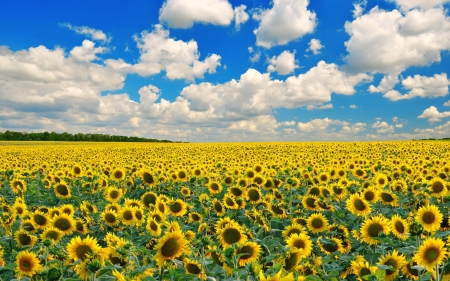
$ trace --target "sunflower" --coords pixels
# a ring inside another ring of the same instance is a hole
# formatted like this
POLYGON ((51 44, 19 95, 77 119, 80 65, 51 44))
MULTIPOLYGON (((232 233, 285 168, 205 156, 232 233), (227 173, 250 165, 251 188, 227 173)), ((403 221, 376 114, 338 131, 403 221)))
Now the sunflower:
MULTIPOLYGON (((288 271, 291 271, 296 269, 303 257, 303 255, 302 251, 289 251, 286 253, 286 257, 284 257, 282 262, 283 264, 283 268, 288 271)), ((308 275, 310 274, 305 274, 308 275)))
POLYGON ((293 223, 289 225, 282 231, 282 235, 286 241, 291 235, 296 234, 306 234, 307 232, 305 228, 305 227, 300 224, 294 223, 293 223))
POLYGON ((119 204, 115 203, 110 203, 105 206, 105 210, 110 211, 116 211, 114 212, 119 213, 121 209, 121 206, 119 204))
POLYGON ((317 243, 319 247, 326 255, 330 255, 331 253, 340 252, 344 252, 344 248, 341 240, 335 237, 329 238, 322 238, 321 236, 317 239, 317 243))
POLYGON ((419 248, 417 253, 414 255, 413 260, 419 265, 425 267, 428 271, 432 271, 436 266, 441 264, 447 256, 448 254, 447 250, 445 246, 445 242, 439 238, 435 238, 429 237, 431 238, 427 238, 419 248))
POLYGON ((228 189, 228 193, 233 196, 235 197, 239 197, 243 196, 244 192, 244 189, 240 186, 233 186, 228 189))
POLYGON ((313 195, 310 194, 303 197, 302 202, 303 206, 305 209, 314 211, 319 209, 318 202, 319 204, 319 199, 317 196, 313 195))
POLYGON ((164 216, 169 213, 169 209, 166 204, 165 201, 160 198, 159 197, 156 201, 155 206, 156 211, 162 215, 164 215, 164 216))
POLYGON ((312 251, 312 241, 311 241, 309 236, 303 233, 299 233, 301 234, 292 234, 286 241, 287 245, 294 251, 298 251, 301 255, 302 258, 310 255, 312 251))
POLYGON ((137 208, 129 206, 124 206, 120 211, 119 216, 122 223, 129 226, 133 226, 136 222, 135 212, 137 208))
POLYGON ((187 187, 182 187, 180 191, 181 194, 185 197, 189 197, 191 194, 191 190, 187 187))
POLYGON ((52 243, 55 244, 60 241, 64 234, 62 231, 56 228, 50 226, 46 228, 40 236, 42 241, 46 240, 44 239, 48 239, 52 240, 52 243))
POLYGON ((361 192, 362 197, 367 201, 373 203, 377 202, 379 199, 379 191, 375 188, 372 186, 370 186, 361 192))
POLYGON ((181 199, 177 199, 175 200, 170 202, 169 205, 169 211, 172 216, 177 217, 184 216, 187 212, 187 204, 183 201, 181 199))
POLYGON ((191 212, 189 215, 189 217, 188 222, 190 223, 192 222, 197 223, 202 221, 203 220, 203 216, 200 213, 196 212, 191 212))
POLYGON ((211 181, 208 185, 208 190, 209 190, 211 194, 219 194, 221 192, 223 188, 221 183, 215 181, 211 181))
POLYGON ((51 226, 52 226, 60 230, 65 234, 71 234, 76 228, 76 223, 74 219, 70 216, 64 213, 61 214, 56 216, 51 219, 51 226))
POLYGON ((428 184, 429 188, 428 189, 430 192, 431 196, 438 197, 445 196, 448 192, 448 191, 445 180, 444 182, 440 177, 436 177, 431 180, 430 180, 428 184))
POLYGON ((238 245, 238 247, 235 251, 235 255, 240 255, 237 260, 240 266, 244 266, 257 260, 262 250, 261 251, 261 246, 255 242, 243 242, 238 245))
POLYGON ((360 281, 366 281, 365 276, 374 274, 377 271, 378 267, 376 266, 371 266, 368 262, 363 259, 364 260, 358 260, 352 261, 351 266, 352 272, 357 275, 357 279, 360 281))
POLYGON ((54 185, 54 189, 55 195, 59 198, 66 199, 71 197, 71 189, 69 185, 66 182, 62 181, 59 183, 54 185))
POLYGON ((319 182, 327 184, 331 178, 330 174, 327 172, 323 172, 319 174, 318 178, 319 182))
POLYGON ((384 188, 387 184, 388 182, 388 178, 385 174, 379 173, 378 173, 375 178, 375 182, 376 186, 380 188, 384 188))
POLYGON ((249 168, 244 171, 244 175, 249 179, 252 180, 255 176, 257 174, 253 169, 249 168))
POLYGON ((260 190, 258 189, 260 188, 253 187, 252 188, 248 188, 245 192, 246 198, 253 204, 257 203, 262 199, 262 195, 260 190))
POLYGON ((366 216, 371 212, 371 208, 369 204, 364 198, 364 197, 360 195, 355 193, 350 196, 350 197, 346 202, 347 209, 353 214, 364 217, 365 216, 366 216))
POLYGON ((398 202, 398 196, 395 194, 389 191, 380 191, 379 195, 382 203, 388 205, 394 206, 395 207, 399 205, 398 202))
POLYGON ((115 168, 110 175, 111 179, 113 179, 115 181, 121 181, 125 179, 126 173, 123 169, 119 168, 115 168))
POLYGON ((238 244, 243 243, 247 241, 247 237, 244 233, 242 228, 238 223, 230 222, 224 227, 218 231, 219 238, 222 245, 225 248, 233 244, 238 244))
POLYGON ((218 216, 222 216, 224 215, 226 210, 223 206, 221 202, 217 199, 214 199, 212 203, 212 207, 214 211, 215 211, 218 216))
MULTIPOLYGON (((282 270, 281 270, 276 274, 272 276, 267 276, 266 278, 262 270, 260 270, 259 273, 259 277, 260 281, 293 281, 294 279, 293 274, 292 272, 287 275, 283 277, 281 277, 282 273, 282 270)), ((300 276, 299 279, 297 280, 300 280, 300 276)))
POLYGON ((17 194, 19 194, 19 192, 24 193, 27 189, 25 181, 17 179, 15 179, 10 182, 10 186, 13 192, 17 194))
POLYGON ((266 182, 265 177, 260 174, 255 174, 255 176, 254 176, 252 181, 254 182, 252 183, 255 183, 260 186, 263 186, 265 183, 266 182))
POLYGON ((187 259, 184 259, 184 267, 187 274, 190 274, 195 275, 201 279, 205 279, 206 277, 207 276, 203 276, 205 278, 202 278, 202 274, 203 275, 202 271, 202 267, 200 263, 196 261, 189 259, 185 258, 187 259))
POLYGON ((153 204, 153 207, 156 203, 156 202, 158 195, 154 192, 150 192, 152 191, 144 193, 141 197, 141 201, 145 208, 149 209, 153 204))
POLYGON ((239 205, 238 205, 233 197, 227 194, 227 195, 224 196, 223 200, 223 204, 226 208, 231 209, 238 209, 239 207, 239 205))
POLYGON ((83 261, 90 256, 96 255, 102 252, 102 247, 98 243, 96 238, 88 235, 87 237, 83 239, 79 236, 72 238, 68 244, 66 249, 70 259, 75 260, 73 261, 79 260, 83 261))
POLYGON ((101 213, 101 217, 104 222, 108 225, 113 227, 114 226, 118 225, 119 221, 119 219, 117 214, 118 213, 112 210, 106 210, 101 213))
POLYGON ((156 254, 153 258, 157 263, 159 267, 163 267, 166 260, 172 260, 179 257, 184 253, 189 252, 188 245, 189 247, 189 242, 185 237, 181 231, 176 231, 174 232, 167 232, 164 236, 160 238, 157 245, 155 246, 156 254))
POLYGON ((20 215, 22 217, 26 216, 28 213, 27 206, 24 202, 16 200, 16 201, 13 206, 12 206, 16 213, 20 215))
POLYGON ((391 266, 394 268, 386 270, 386 274, 384 278, 384 280, 389 281, 394 280, 398 274, 399 273, 399 269, 403 268, 405 261, 405 256, 400 254, 395 250, 393 250, 393 252, 379 258, 379 264, 384 265, 391 266))
POLYGON ((379 243, 379 241, 372 238, 376 238, 382 232, 387 235, 388 235, 390 231, 390 227, 389 223, 387 219, 380 215, 379 216, 375 216, 370 218, 366 218, 363 223, 361 227, 361 230, 362 240, 370 245, 379 243))
POLYGON ((402 240, 407 240, 409 237, 409 225, 406 220, 402 219, 399 215, 396 214, 392 216, 391 221, 391 230, 394 235, 398 238, 402 240))
POLYGON ((22 251, 17 254, 16 259, 16 271, 20 278, 23 276, 26 276, 31 277, 36 274, 40 273, 42 270, 42 266, 40 263, 38 258, 35 253, 27 251, 22 251))
POLYGON ((108 187, 105 192, 105 199, 110 202, 113 203, 118 202, 122 196, 123 194, 123 190, 115 187, 108 187))
POLYGON ((323 231, 327 228, 328 224, 328 220, 321 214, 319 213, 315 213, 308 218, 307 222, 307 226, 310 231, 314 233, 318 233, 323 231))
POLYGON ((156 220, 149 216, 147 219, 147 221, 146 228, 151 235, 157 237, 161 235, 162 229, 160 225, 156 220))
POLYGON ((19 230, 17 231, 16 231, 14 240, 15 240, 18 246, 21 247, 26 246, 33 247, 37 240, 37 237, 28 233, 27 231, 23 230, 19 230))
POLYGON ((279 218, 286 218, 287 216, 287 214, 285 210, 282 206, 282 204, 270 204, 269 206, 269 210, 272 215, 279 218))
POLYGON ((21 226, 21 230, 22 229, 26 230, 30 232, 35 232, 37 229, 36 224, 31 221, 30 219, 25 219, 27 220, 22 220, 21 226))
POLYGON ((433 205, 428 205, 426 206, 422 206, 417 212, 415 219, 418 222, 423 226, 424 230, 431 232, 438 230, 443 219, 443 215, 442 214, 439 210, 437 206, 433 205))
POLYGON ((406 192, 408 188, 408 185, 404 180, 398 179, 394 181, 390 184, 390 188, 392 191, 399 192, 406 192))
POLYGON ((417 264, 417 263, 412 261, 408 261, 404 267, 403 266, 402 271, 403 275, 407 277, 412 280, 418 280, 419 278, 420 273, 419 270, 411 268, 418 265, 417 264))

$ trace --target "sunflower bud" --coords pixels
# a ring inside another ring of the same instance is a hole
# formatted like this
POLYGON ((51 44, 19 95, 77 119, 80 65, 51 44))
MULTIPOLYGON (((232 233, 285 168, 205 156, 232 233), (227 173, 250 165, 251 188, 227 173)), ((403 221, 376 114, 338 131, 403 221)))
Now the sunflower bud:
POLYGON ((416 222, 413 222, 410 226, 410 233, 413 235, 419 236, 420 235, 423 233, 423 227, 420 223, 416 222))

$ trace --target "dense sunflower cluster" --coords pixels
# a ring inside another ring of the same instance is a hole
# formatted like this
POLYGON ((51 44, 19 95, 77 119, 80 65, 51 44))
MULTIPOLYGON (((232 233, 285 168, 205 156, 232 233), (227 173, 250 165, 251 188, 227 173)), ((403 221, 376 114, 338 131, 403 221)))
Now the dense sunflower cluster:
POLYGON ((74 143, 44 144, 1 143, 0 155, 0 280, 28 277, 34 280, 206 280, 211 277, 221 280, 417 280, 450 280, 450 220, 450 151, 448 142, 375 142, 371 143, 244 143, 222 144, 162 144, 74 143))

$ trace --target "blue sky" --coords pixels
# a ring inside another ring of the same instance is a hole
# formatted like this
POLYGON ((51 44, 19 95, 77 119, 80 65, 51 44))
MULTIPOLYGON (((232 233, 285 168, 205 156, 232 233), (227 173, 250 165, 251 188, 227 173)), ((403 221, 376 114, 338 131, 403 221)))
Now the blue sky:
POLYGON ((65 1, 64 5, 56 1, 4 1, 0 16, 0 130, 109 133, 186 141, 254 141, 375 140, 450 137, 450 103, 448 95, 450 63, 450 0, 370 0, 364 1, 306 0, 242 1, 210 0, 150 1, 65 1))

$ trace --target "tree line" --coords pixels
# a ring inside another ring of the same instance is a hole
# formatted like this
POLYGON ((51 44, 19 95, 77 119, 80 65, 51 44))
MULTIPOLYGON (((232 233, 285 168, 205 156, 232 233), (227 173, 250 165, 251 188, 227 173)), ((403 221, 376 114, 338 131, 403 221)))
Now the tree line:
POLYGON ((31 133, 23 132, 16 132, 8 130, 4 132, 0 132, 0 140, 17 141, 76 141, 99 142, 173 142, 168 140, 164 140, 150 139, 133 136, 132 137, 116 135, 102 134, 87 134, 79 133, 73 134, 65 132, 61 133, 52 132, 50 133, 46 131, 44 132, 31 133))

